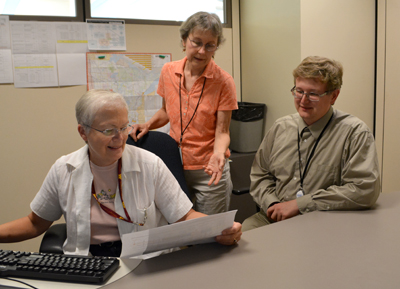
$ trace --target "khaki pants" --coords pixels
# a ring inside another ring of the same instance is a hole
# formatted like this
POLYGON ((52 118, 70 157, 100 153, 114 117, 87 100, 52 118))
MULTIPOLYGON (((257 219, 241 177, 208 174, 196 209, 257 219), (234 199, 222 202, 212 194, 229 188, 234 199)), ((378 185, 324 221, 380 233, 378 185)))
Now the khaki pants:
POLYGON ((242 225, 242 231, 246 231, 260 227, 274 223, 275 222, 269 219, 268 219, 266 215, 262 209, 259 210, 261 211, 253 215, 246 219, 245 220, 242 225))

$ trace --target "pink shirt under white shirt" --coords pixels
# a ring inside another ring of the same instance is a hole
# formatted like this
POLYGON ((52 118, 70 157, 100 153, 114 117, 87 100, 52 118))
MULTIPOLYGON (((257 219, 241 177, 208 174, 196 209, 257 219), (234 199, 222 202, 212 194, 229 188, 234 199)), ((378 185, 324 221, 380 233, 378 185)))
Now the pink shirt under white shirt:
MULTIPOLYGON (((118 180, 118 161, 117 161, 111 165, 104 167, 98 166, 91 162, 90 165, 94 180, 95 192, 100 203, 114 211, 115 211, 114 201, 117 192, 118 180)), ((116 218, 109 215, 102 209, 94 197, 92 195, 91 202, 91 213, 90 217, 91 227, 91 244, 98 244, 106 242, 110 242, 120 240, 116 218)))

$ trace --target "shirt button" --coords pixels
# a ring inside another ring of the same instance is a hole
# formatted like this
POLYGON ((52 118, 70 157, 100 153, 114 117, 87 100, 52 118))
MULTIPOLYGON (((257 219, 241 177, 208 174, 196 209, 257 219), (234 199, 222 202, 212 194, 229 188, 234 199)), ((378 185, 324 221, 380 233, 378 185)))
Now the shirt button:
POLYGON ((186 113, 183 114, 186 115, 186 113))
POLYGON ((293 180, 297 180, 297 177, 294 177, 293 180))
POLYGON ((309 209, 307 207, 306 212, 309 212, 309 209))
POLYGON ((307 142, 307 139, 305 139, 304 142, 307 142))

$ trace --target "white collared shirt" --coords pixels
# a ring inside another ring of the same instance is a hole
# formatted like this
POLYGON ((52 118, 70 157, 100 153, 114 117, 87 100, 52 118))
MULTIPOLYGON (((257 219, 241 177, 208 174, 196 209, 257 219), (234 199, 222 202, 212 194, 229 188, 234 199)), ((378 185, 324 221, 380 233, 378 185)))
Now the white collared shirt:
MULTIPOLYGON (((145 225, 141 227, 118 219, 118 227, 120 235, 136 231, 157 227, 178 221, 192 208, 192 204, 185 194, 172 174, 160 158, 149 152, 133 146, 127 145, 122 156, 122 187, 124 202, 128 212, 133 220, 142 220, 145 208, 147 212, 147 219, 145 225)), ((93 177, 90 169, 88 155, 88 147, 84 146, 79 150, 58 159, 49 171, 41 188, 31 203, 31 210, 40 217, 50 221, 57 221, 63 214, 67 224, 67 239, 64 245, 64 254, 88 255, 90 243, 90 210, 91 188, 93 177)), ((124 215, 124 212, 118 190, 114 201, 117 214, 124 215)))

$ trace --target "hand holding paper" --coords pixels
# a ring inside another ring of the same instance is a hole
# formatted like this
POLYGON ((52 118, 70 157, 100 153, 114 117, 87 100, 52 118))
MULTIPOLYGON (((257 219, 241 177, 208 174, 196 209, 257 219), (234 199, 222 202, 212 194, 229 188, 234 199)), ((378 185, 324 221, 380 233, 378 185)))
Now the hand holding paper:
POLYGON ((122 241, 123 245, 122 249, 121 258, 126 258, 157 251, 183 246, 205 243, 213 242, 217 241, 226 245, 232 244, 231 233, 239 232, 238 240, 241 234, 240 229, 241 225, 238 223, 234 223, 234 218, 237 210, 228 212, 189 220, 147 230, 126 234, 122 236, 122 241), (214 238, 218 236, 217 240, 214 238), (223 232, 222 236, 219 235, 223 232))

